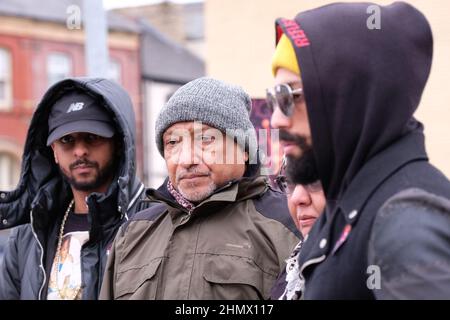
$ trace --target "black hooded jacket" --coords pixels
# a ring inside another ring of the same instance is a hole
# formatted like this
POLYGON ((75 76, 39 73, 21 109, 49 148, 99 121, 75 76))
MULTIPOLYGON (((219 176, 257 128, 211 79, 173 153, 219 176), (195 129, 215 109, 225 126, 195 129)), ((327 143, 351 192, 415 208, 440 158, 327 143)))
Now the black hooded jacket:
POLYGON ((6 246, 4 258, 0 268, 0 299, 46 299, 49 274, 55 253, 59 227, 64 213, 72 197, 69 185, 62 178, 54 161, 52 150, 46 146, 48 131, 47 121, 51 107, 56 100, 67 91, 77 89, 98 98, 111 113, 119 133, 123 139, 120 163, 113 182, 105 194, 93 193, 87 199, 89 210, 88 219, 90 223, 89 241, 82 247, 81 255, 83 299, 96 299, 99 293, 108 250, 118 228, 130 215, 134 214, 137 201, 143 196, 144 187, 135 174, 135 121, 132 103, 127 93, 118 85, 106 79, 82 78, 74 78, 60 81, 49 89, 36 109, 30 124, 23 155, 21 177, 17 188, 13 191, 0 193, 0 213, 1 229, 14 227, 6 246))
MULTIPOLYGON (((306 280, 303 298, 309 299, 441 297, 445 294, 450 297, 450 285, 441 286, 415 268, 427 261, 428 273, 436 271, 450 284, 450 268, 443 268, 450 260, 450 214, 446 208, 430 201, 416 201, 407 214, 393 215, 389 199, 407 189, 419 190, 433 199, 445 200, 450 198, 450 184, 447 178, 429 163, 424 145, 423 126, 412 116, 418 106, 431 68, 433 41, 429 24, 420 12, 406 3, 398 2, 388 6, 379 6, 372 3, 336 3, 298 14, 294 20, 278 19, 276 23, 277 42, 283 32, 293 43, 300 69, 311 132, 315 159, 327 200, 326 212, 318 219, 301 251, 299 262, 301 276, 306 280), (401 229, 402 222, 414 221, 418 216, 425 221, 408 230, 401 229), (380 29, 371 27, 371 15, 379 9, 380 29), (381 272, 381 290, 377 284, 378 278, 370 278, 373 270, 381 272), (412 249, 413 242, 419 247, 431 246, 431 250, 416 251, 412 249), (422 290, 414 292, 404 283, 414 283, 422 290), (386 241, 385 246, 380 246, 378 241, 386 241), (431 244, 431 234, 437 235, 431 244)), ((401 204, 394 210, 402 210, 401 204)))

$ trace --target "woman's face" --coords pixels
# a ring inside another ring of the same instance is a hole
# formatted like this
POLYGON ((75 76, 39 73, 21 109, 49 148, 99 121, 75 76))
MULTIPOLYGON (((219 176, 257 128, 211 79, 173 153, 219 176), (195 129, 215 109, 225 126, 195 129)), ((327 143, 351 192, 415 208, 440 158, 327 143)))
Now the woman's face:
POLYGON ((308 234, 314 223, 323 211, 325 207, 326 201, 323 190, 320 185, 320 181, 307 186, 301 185, 296 185, 292 193, 288 194, 288 205, 291 216, 297 227, 304 237, 308 234))

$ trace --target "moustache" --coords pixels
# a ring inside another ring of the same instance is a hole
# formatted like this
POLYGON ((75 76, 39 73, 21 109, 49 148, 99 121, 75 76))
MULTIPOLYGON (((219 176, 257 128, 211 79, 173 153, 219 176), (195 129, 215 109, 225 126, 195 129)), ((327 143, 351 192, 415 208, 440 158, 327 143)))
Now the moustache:
POLYGON ((282 129, 280 129, 279 132, 279 139, 285 141, 291 142, 297 144, 302 150, 306 150, 311 148, 312 147, 307 144, 307 141, 305 137, 299 135, 295 135, 291 134, 286 131, 282 129))
POLYGON ((178 182, 186 177, 193 175, 206 176, 210 176, 211 173, 209 171, 205 171, 201 170, 196 167, 192 167, 190 168, 177 173, 176 176, 176 181, 178 182))
POLYGON ((98 163, 94 161, 90 161, 86 159, 79 159, 69 165, 70 170, 72 170, 78 167, 79 166, 83 166, 94 167, 98 168, 98 163))

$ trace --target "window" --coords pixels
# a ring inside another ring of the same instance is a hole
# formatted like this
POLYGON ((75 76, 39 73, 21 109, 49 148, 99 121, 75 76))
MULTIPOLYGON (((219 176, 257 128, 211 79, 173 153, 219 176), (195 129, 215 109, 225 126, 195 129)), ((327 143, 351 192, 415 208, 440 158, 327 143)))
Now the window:
POLYGON ((20 174, 20 164, 18 160, 14 156, 9 153, 5 152, 0 152, 0 191, 9 191, 15 189, 19 180, 20 174))
POLYGON ((110 58, 108 73, 108 78, 120 84, 121 84, 122 78, 122 71, 120 62, 118 60, 110 58))
POLYGON ((8 110, 12 108, 12 86, 11 82, 12 78, 11 73, 11 56, 9 51, 3 48, 0 48, 0 110, 8 110))
POLYGON ((48 87, 59 81, 71 76, 72 74, 72 62, 70 56, 62 53, 51 53, 47 58, 47 71, 48 87))

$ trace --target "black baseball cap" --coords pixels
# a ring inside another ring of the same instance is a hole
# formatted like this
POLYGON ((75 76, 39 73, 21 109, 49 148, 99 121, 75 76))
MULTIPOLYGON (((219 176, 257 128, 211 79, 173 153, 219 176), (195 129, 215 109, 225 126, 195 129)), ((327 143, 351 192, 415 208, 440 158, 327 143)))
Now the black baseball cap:
POLYGON ((91 133, 106 138, 110 138, 115 134, 114 125, 111 117, 105 108, 96 99, 84 93, 75 91, 64 95, 58 100, 57 100, 53 106, 48 119, 49 133, 47 141, 47 146, 49 146, 55 141, 68 134, 79 132, 91 133))

